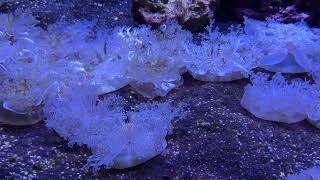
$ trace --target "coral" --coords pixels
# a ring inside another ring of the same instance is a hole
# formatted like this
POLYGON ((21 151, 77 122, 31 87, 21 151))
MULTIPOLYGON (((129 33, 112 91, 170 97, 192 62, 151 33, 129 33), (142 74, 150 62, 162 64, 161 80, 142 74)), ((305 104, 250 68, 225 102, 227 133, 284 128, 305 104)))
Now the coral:
POLYGON ((243 96, 241 101, 241 105, 257 117, 263 119, 273 121, 289 123, 294 123, 303 120, 307 118, 307 113, 313 108, 315 104, 315 100, 318 99, 315 92, 315 86, 307 82, 297 79, 292 80, 290 84, 279 72, 273 76, 272 80, 268 80, 268 75, 259 73, 255 75, 254 74, 252 80, 252 84, 250 84, 245 88, 245 92, 243 96))
POLYGON ((93 154, 88 161, 88 165, 97 168, 104 165, 108 168, 125 168, 134 166, 144 162, 161 153, 166 146, 166 142, 165 138, 171 127, 171 120, 181 115, 182 111, 181 106, 174 107, 170 102, 160 103, 143 103, 133 107, 131 111, 127 111, 123 108, 126 102, 123 98, 111 94, 102 100, 98 100, 96 96, 98 89, 93 86, 75 86, 70 89, 66 90, 58 96, 51 97, 46 104, 44 108, 45 115, 47 118, 47 126, 54 129, 63 137, 69 140, 70 144, 85 144, 91 149, 93 154))

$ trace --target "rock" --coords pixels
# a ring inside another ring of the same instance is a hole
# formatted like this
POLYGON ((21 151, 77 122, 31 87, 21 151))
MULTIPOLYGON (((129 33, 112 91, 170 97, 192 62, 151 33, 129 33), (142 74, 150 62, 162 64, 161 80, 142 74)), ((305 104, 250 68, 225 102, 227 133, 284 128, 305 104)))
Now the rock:
POLYGON ((305 21, 306 19, 310 17, 310 15, 303 12, 299 12, 295 6, 288 6, 287 8, 280 10, 277 14, 270 16, 274 19, 280 22, 287 23, 292 23, 301 21, 305 21))
POLYGON ((269 16, 279 11, 280 7, 286 6, 289 4, 287 0, 223 0, 220 5, 218 13, 216 15, 218 20, 237 20, 244 21, 243 17, 248 17, 258 19, 264 19, 269 16))
POLYGON ((219 21, 234 20, 244 21, 244 17, 248 17, 262 20, 273 15, 278 14, 274 17, 282 22, 294 22, 306 19, 308 17, 307 14, 300 11, 292 11, 292 8, 285 8, 290 5, 293 5, 295 1, 285 0, 211 0, 193 0, 195 1, 188 0, 184 1, 180 0, 133 0, 132 13, 136 21, 157 25, 164 21, 171 19, 177 19, 181 25, 194 32, 201 31, 207 25, 210 20, 215 19, 219 21))
POLYGON ((320 28, 320 1, 318 0, 296 0, 295 3, 295 7, 296 7, 298 11, 306 12, 310 15, 307 20, 308 24, 311 26, 319 26, 320 28))
POLYGON ((280 22, 287 23, 292 23, 302 21, 307 21, 310 26, 320 26, 320 1, 316 0, 267 0, 261 1, 239 0, 227 0, 223 3, 228 3, 228 1, 234 1, 234 3, 229 3, 229 16, 233 16, 238 19, 242 20, 244 16, 252 18, 260 19, 264 19, 270 17, 280 22))
POLYGON ((316 0, 223 0, 217 8, 215 16, 217 20, 238 20, 243 21, 243 17, 248 17, 262 20, 269 17, 284 23, 292 23, 301 21, 305 20, 312 26, 320 25, 320 1, 316 0))
POLYGON ((208 25, 209 21, 213 18, 213 14, 214 10, 213 7, 217 0, 183 0, 185 1, 179 0, 133 0, 132 11, 133 16, 137 21, 141 22, 145 22, 149 24, 158 25, 163 22, 167 20, 173 19, 177 19, 182 26, 194 32, 197 32, 202 30, 208 25))

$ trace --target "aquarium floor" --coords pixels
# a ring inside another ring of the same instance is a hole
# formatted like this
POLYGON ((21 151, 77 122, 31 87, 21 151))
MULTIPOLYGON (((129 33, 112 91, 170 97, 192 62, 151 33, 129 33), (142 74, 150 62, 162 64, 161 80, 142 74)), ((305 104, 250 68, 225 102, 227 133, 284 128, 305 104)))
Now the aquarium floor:
MULTIPOLYGON (((190 113, 186 118, 174 123, 174 129, 173 134, 167 137, 168 146, 162 154, 139 166, 125 170, 110 170, 102 169, 98 172, 87 171, 83 168, 90 153, 86 147, 69 147, 66 141, 57 135, 53 130, 47 129, 43 122, 30 127, 12 127, 0 126, 0 179, 7 178, 23 178, 58 179, 91 178, 138 179, 152 178, 160 179, 165 178, 224 179, 284 179, 288 174, 320 164, 320 131, 306 122, 297 123, 292 125, 261 120, 254 117, 240 106, 240 101, 245 86, 248 82, 244 80, 227 83, 206 83, 197 81, 186 75, 184 85, 172 91, 167 97, 158 99, 187 103, 190 113)), ((133 24, 130 14, 130 4, 128 0, 120 1, 113 0, 105 1, 75 0, 66 1, 60 0, 51 1, 37 0, 33 1, 19 0, 15 3, 20 7, 29 8, 46 23, 59 16, 63 16, 68 20, 79 18, 98 19, 98 24, 112 26, 133 24)), ((136 102, 145 100, 141 97, 132 93, 131 89, 127 87, 116 92, 136 102)))
MULTIPOLYGON (((173 91, 166 97, 161 99, 169 99, 174 101, 187 103, 190 111, 186 118, 174 123, 174 129, 173 134, 167 137, 168 146, 161 155, 139 166, 125 170, 109 170, 103 169, 95 174, 82 168, 91 152, 85 147, 69 147, 66 141, 61 138, 52 130, 46 128, 43 122, 30 127, 0 127, 0 178, 9 177, 68 178, 88 177, 102 178, 106 177, 123 178, 172 178, 176 177, 183 178, 254 179, 272 179, 285 178, 287 174, 318 165, 320 161, 320 131, 306 122, 297 123, 291 125, 261 120, 253 117, 240 106, 240 101, 246 81, 245 80, 228 83, 204 83, 187 77, 184 85, 173 91)), ((116 93, 136 101, 144 100, 139 96, 133 93, 127 86, 116 93)))

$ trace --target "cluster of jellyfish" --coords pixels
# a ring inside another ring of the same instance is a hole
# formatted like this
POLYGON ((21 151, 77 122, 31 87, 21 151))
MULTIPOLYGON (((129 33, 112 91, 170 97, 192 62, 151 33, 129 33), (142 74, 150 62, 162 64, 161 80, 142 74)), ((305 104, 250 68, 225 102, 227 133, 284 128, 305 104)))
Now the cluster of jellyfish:
POLYGON ((167 145, 165 137, 172 132, 172 121, 185 117, 185 105, 181 103, 151 101, 154 97, 165 96, 173 89, 183 84, 182 74, 188 72, 197 80, 213 82, 231 81, 247 78, 251 78, 251 83, 246 86, 241 105, 257 117, 267 120, 289 123, 294 123, 306 119, 316 126, 320 128, 320 29, 310 28, 303 23, 291 24, 283 24, 270 20, 264 22, 245 18, 244 26, 231 26, 225 33, 210 25, 205 33, 199 34, 198 40, 194 39, 192 33, 183 29, 175 22, 167 22, 157 29, 153 29, 148 26, 130 27, 118 27, 107 30, 94 29, 94 22, 80 21, 73 23, 59 22, 51 25, 45 30, 37 26, 37 21, 28 12, 19 14, 0 14, 0 102, 3 108, 0 113, 13 113, 21 118, 10 119, 0 118, 1 123, 13 125, 26 125, 36 123, 45 117, 46 125, 56 131, 71 143, 90 146, 93 155, 87 160, 90 167, 98 168, 103 165, 108 168, 128 168, 142 163, 161 153, 167 145), (129 86, 143 96, 149 98, 151 102, 141 103, 129 108, 126 98, 111 93, 125 86, 129 86), (301 79, 286 79, 282 73, 307 73, 312 77, 309 81, 301 79), (272 78, 269 73, 257 72, 257 67, 276 73, 272 78), (107 94, 102 99, 97 96, 107 94))

